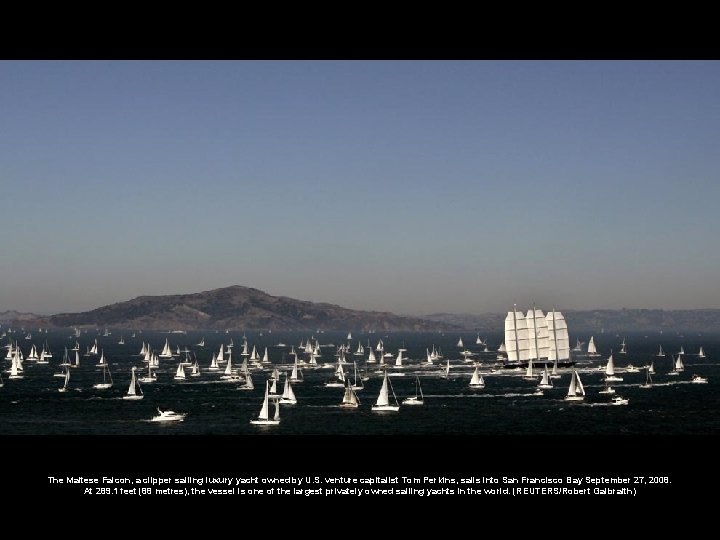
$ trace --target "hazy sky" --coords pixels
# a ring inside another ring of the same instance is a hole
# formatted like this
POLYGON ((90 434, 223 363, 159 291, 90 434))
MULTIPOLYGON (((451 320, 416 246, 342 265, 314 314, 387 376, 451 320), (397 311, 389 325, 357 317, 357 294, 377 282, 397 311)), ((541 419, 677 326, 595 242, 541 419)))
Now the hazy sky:
POLYGON ((106 61, 0 61, 0 222, 2 226, 0 308, 47 313, 84 310, 142 295, 195 292, 236 284, 256 287, 271 294, 339 304, 347 307, 418 314, 442 311, 476 313, 529 307, 534 300, 542 309, 620 308, 720 308, 720 224, 720 62, 649 61, 106 61))

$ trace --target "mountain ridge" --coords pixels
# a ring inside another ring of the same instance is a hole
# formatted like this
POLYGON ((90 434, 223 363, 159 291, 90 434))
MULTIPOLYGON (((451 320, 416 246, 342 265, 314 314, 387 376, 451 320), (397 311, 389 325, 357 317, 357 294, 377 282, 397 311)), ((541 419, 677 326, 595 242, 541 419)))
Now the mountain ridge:
POLYGON ((53 327, 92 326, 138 328, 153 330, 235 329, 240 330, 262 329, 277 330, 395 330, 420 331, 453 330, 455 325, 436 321, 428 321, 415 317, 405 317, 386 312, 353 310, 329 303, 318 303, 281 296, 274 296, 255 288, 235 285, 196 293, 168 295, 145 295, 80 313, 63 313, 21 321, 26 325, 36 325, 42 327, 53 327))

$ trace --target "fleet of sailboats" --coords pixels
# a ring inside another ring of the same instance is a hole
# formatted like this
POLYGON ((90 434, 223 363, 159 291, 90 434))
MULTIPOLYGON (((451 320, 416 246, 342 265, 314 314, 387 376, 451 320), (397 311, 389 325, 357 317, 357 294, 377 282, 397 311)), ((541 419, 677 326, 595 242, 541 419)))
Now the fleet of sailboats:
MULTIPOLYGON (((570 361, 570 347, 567 325, 561 312, 553 310, 545 314, 534 306, 526 314, 515 310, 507 313, 505 338, 498 350, 505 349, 509 362, 525 362, 524 379, 538 381, 536 396, 554 388, 552 379, 569 372, 570 382, 565 401, 583 401, 586 395, 578 370, 559 370, 560 364, 570 361)), ((254 390, 251 371, 266 371, 274 367, 273 376, 266 381, 265 395, 260 413, 251 423, 261 425, 279 425, 280 404, 298 404, 292 384, 303 380, 297 353, 292 366, 285 364, 285 353, 282 363, 273 365, 269 358, 269 350, 266 346, 261 360, 257 352, 262 346, 249 345, 245 339, 244 350, 252 349, 252 354, 243 354, 244 390, 254 390), (284 385, 280 396, 281 380, 278 365, 285 374, 284 385), (271 400, 275 406, 275 417, 270 414, 271 400), (248 360, 254 360, 249 367, 248 360)), ((435 346, 426 348, 426 355, 420 360, 406 359, 404 345, 394 354, 386 353, 381 339, 378 343, 381 364, 382 383, 372 411, 399 411, 400 405, 392 385, 390 367, 403 368, 402 372, 414 375, 415 394, 403 398, 402 405, 423 405, 424 399, 419 373, 429 373, 438 380, 438 368, 423 371, 434 364, 434 360, 442 358, 435 346), (387 366, 384 358, 393 358, 387 366)), ((344 388, 341 408, 356 409, 360 407, 359 391, 364 389, 363 378, 359 376, 357 361, 353 361, 353 373, 349 372, 345 355, 361 357, 368 351, 367 364, 377 363, 375 351, 368 341, 366 349, 359 341, 355 349, 350 342, 337 347, 336 381, 327 385, 344 388)), ((38 347, 29 342, 30 351, 26 359, 17 343, 8 338, 6 359, 10 360, 10 379, 23 379, 23 360, 30 360, 38 364, 47 363, 52 356, 47 341, 38 355, 38 347)), ((138 367, 132 366, 130 370, 130 384, 121 399, 140 400, 145 397, 140 383, 157 381, 158 355, 144 342, 140 354, 148 364, 147 377, 138 377, 138 367)), ((80 343, 75 339, 75 346, 69 350, 67 345, 59 365, 64 370, 54 375, 63 378, 63 385, 56 390, 62 393, 69 391, 70 370, 80 365, 80 343), (75 351, 75 361, 71 360, 68 350, 75 351)), ((114 386, 108 360, 96 338, 87 353, 99 356, 97 366, 102 368, 102 382, 91 385, 95 389, 107 389, 114 386)), ((209 371, 219 371, 218 358, 226 363, 224 378, 243 381, 240 370, 233 370, 232 348, 221 345, 218 355, 213 354, 209 371)), ((186 379, 185 366, 189 366, 193 377, 201 376, 197 358, 185 346, 185 361, 179 361, 173 379, 182 380, 186 379)), ((308 355, 302 365, 307 369, 325 368, 333 364, 317 364, 314 360, 320 352, 320 343, 314 337, 307 340, 302 349, 308 355)), ((624 380, 616 374, 612 349, 603 370, 605 387, 599 394, 615 394, 610 382, 624 380)), ((484 388, 486 383, 481 373, 482 360, 469 360, 475 362, 469 384, 470 388, 484 388)), ((672 370, 666 374, 678 376, 684 368, 682 347, 676 357, 672 355, 672 370)), ((645 389, 653 388, 654 362, 644 367, 645 384, 633 384, 645 389)), ((458 340, 459 354, 467 360, 480 354, 464 347, 461 336, 458 340)), ((439 371, 443 378, 448 379, 451 363, 449 357, 439 371)), ((588 356, 599 356, 592 335, 588 343, 588 356)), ((160 358, 174 358, 167 338, 160 358)), ((707 383, 707 378, 694 375, 680 382, 707 383)), ((616 397, 608 404, 627 405, 628 399, 616 397)), ((621 372, 633 373, 640 370, 628 364, 621 372)), ((650 349, 649 356, 665 357, 661 344, 656 355, 650 349)), ((469 374, 469 369, 463 364, 456 364, 460 373, 469 374)), ((627 354, 626 339, 622 338, 620 354, 627 354)), ((172 371, 163 368, 159 375, 170 378, 172 371)), ((697 358, 706 358, 702 345, 697 352, 697 358)), ((477 333, 476 345, 487 346, 477 333)), ((583 345, 579 338, 573 352, 583 345)), ((508 373, 512 377, 522 377, 522 373, 508 373)), ((121 334, 119 345, 125 341, 121 334)), ((181 355, 181 344, 176 348, 181 355)), ((205 344, 204 337, 198 345, 205 344)), ((489 376, 494 377, 494 367, 489 376)))

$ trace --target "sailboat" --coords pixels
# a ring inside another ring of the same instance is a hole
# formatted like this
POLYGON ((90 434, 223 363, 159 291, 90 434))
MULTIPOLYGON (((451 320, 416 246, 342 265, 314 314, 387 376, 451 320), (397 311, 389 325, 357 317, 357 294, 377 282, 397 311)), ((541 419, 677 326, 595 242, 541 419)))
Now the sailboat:
POLYGON ((341 408, 359 408, 359 400, 353 388, 348 380, 345 387, 345 391, 342 402, 340 405, 341 408))
POLYGON ((172 358, 172 351, 169 344, 168 338, 166 338, 166 341, 164 347, 162 351, 159 355, 160 358, 172 358))
POLYGON ((648 372, 651 374, 655 374, 654 361, 651 361, 651 363, 648 369, 648 372))
POLYGON ((580 401, 584 400, 585 394, 584 388, 579 375, 575 369, 573 369, 567 395, 564 399, 568 401, 580 401))
POLYGON ((288 378, 286 373, 284 388, 282 396, 279 403, 286 404, 291 404, 293 405, 297 403, 297 400, 295 395, 289 378, 288 378))
POLYGON ((105 357, 104 356, 104 350, 105 349, 101 350, 100 358, 96 367, 102 367, 102 366, 107 364, 107 361, 105 357))
POLYGON ((102 363, 103 373, 103 382, 93 385, 93 388, 98 389, 107 389, 113 386, 113 383, 108 363, 102 363))
POLYGON ((290 378, 291 382, 301 382, 303 381, 302 374, 302 370, 298 370, 297 356, 296 356, 292 372, 290 378))
POLYGON ((118 343, 120 345, 124 345, 125 343, 124 338, 121 334, 121 337, 118 343))
POLYGON ((476 363, 474 371, 469 384, 470 388, 484 388, 485 385, 484 380, 479 370, 479 367, 476 363))
POLYGON ((269 381, 266 381, 266 389, 262 407, 257 419, 249 421, 251 424, 260 425, 279 425, 280 421, 279 404, 277 400, 274 401, 275 405, 275 412, 274 417, 270 420, 269 413, 269 381))
POLYGON ((605 381, 605 387, 604 389, 599 391, 598 393, 601 394, 615 394, 615 390, 609 385, 607 381, 605 381))
POLYGON ((415 387, 415 396, 411 396, 403 400, 403 404, 408 405, 424 405, 424 397, 418 376, 416 374, 415 387))
POLYGON ((450 360, 449 357, 446 361, 446 365, 443 371, 444 371, 443 378, 449 378, 450 364, 450 360))
MULTIPOLYGON (((397 399, 393 389, 392 391, 395 401, 395 405, 390 405, 388 389, 388 376, 386 371, 383 379, 383 383, 375 405, 371 406, 373 411, 390 411, 395 412, 399 411, 400 406, 397 402, 397 399)), ((392 389, 391 384, 390 387, 392 389)))
POLYGON ((652 387, 651 368, 653 366, 650 366, 646 368, 646 380, 645 384, 642 384, 638 387, 646 389, 652 387))
POLYGON ((208 368, 209 371, 218 371, 219 369, 216 356, 213 352, 210 366, 208 368))
POLYGON ((476 343, 478 345, 483 345, 483 342, 479 335, 480 334, 477 334, 476 343))
POLYGON ((204 337, 203 337, 200 342, 196 344, 196 345, 200 347, 204 347, 205 345, 205 341, 204 337))
POLYGON ((605 370, 606 376, 604 381, 623 381, 623 377, 618 377, 615 375, 613 355, 611 350, 611 353, 608 359, 605 370))
POLYGON ((659 357, 664 357, 665 355, 661 344, 659 347, 659 350, 656 356, 659 357))
POLYGON ((263 357, 261 361, 262 364, 269 364, 270 362, 268 354, 268 350, 266 346, 264 349, 264 353, 263 357))
POLYGON ((684 371, 684 365, 682 359, 682 355, 678 354, 677 358, 675 362, 675 370, 676 372, 680 372, 684 371))
POLYGON ((200 368, 197 360, 195 357, 195 360, 192 366, 191 376, 194 377, 199 377, 201 374, 200 368))
POLYGON ((625 339, 624 337, 623 340, 621 344, 621 348, 619 352, 621 354, 625 354, 627 353, 625 339))
POLYGON ((367 363, 373 363, 373 364, 377 362, 374 352, 372 348, 369 348, 369 355, 367 361, 367 363))
POLYGON ((364 385, 362 381, 362 377, 358 377, 358 375, 357 362, 353 362, 353 381, 352 386, 353 390, 360 390, 364 388, 364 385))
POLYGON ((524 378, 524 380, 534 380, 535 376, 533 370, 533 360, 531 357, 528 361, 528 364, 524 378))
POLYGON ((156 382, 157 378, 156 374, 152 371, 153 366, 149 362, 148 365, 148 372, 147 376, 140 378, 139 381, 143 383, 151 383, 156 382))
POLYGON ((457 343, 457 347, 462 348, 464 348, 464 346, 463 342, 462 337, 460 337, 457 343))
POLYGON ((23 371, 21 363, 22 361, 20 357, 21 353, 19 346, 15 348, 15 354, 13 355, 10 373, 9 379, 13 380, 22 379, 24 378, 24 375, 19 372, 23 371))
POLYGON ((575 347, 571 350, 574 352, 581 352, 582 350, 582 343, 579 338, 576 340, 576 344, 575 347))
POLYGON ((591 336, 591 337, 588 343, 588 349, 587 356, 590 357, 599 357, 600 355, 597 351, 597 349, 594 340, 594 336, 591 336))
POLYGON ((184 369, 184 365, 181 363, 179 363, 175 374, 174 377, 175 380, 184 380, 186 379, 186 375, 184 369))
POLYGON ((542 390, 547 389, 552 389, 553 385, 546 365, 545 364, 542 377, 539 384, 538 383, 538 388, 542 390))
POLYGON ((69 366, 66 365, 64 368, 64 383, 62 387, 57 390, 62 393, 63 393, 67 391, 70 377, 70 373, 69 366))
POLYGON ((136 376, 136 368, 134 365, 131 370, 131 379, 129 387, 127 392, 123 397, 124 400, 140 400, 144 397, 143 393, 136 376))
POLYGON ((706 358, 706 356, 704 350, 702 346, 700 346, 698 356, 700 358, 706 358))

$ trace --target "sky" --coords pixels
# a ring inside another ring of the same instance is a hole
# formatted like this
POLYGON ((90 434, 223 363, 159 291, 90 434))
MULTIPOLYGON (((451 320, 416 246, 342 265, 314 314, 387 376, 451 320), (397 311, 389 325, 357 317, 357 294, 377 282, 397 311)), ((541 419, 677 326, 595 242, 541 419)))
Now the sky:
POLYGON ((553 309, 661 308, 666 309, 720 308, 720 212, 720 61, 386 61, 0 61, 0 245, 0 309, 48 313, 83 311, 144 295, 192 293, 232 285, 252 286, 274 295, 403 314, 504 312, 513 307, 553 309))

